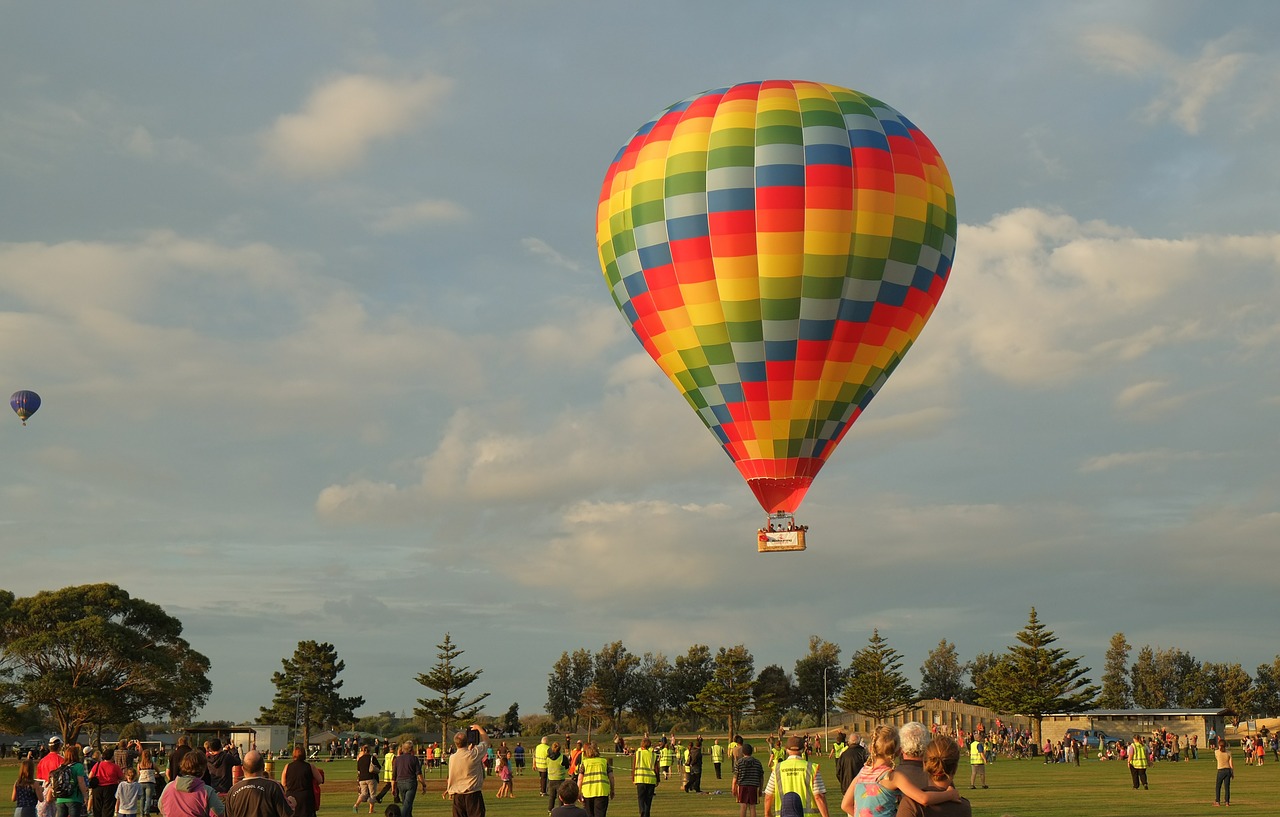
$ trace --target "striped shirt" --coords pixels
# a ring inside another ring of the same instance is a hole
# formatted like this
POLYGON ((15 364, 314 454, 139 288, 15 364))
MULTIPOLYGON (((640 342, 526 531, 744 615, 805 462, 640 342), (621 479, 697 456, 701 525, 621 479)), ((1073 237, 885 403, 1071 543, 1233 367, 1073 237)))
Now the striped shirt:
POLYGON ((763 784, 764 771, 762 764, 753 756, 742 756, 735 765, 735 776, 740 786, 753 786, 759 789, 763 784))

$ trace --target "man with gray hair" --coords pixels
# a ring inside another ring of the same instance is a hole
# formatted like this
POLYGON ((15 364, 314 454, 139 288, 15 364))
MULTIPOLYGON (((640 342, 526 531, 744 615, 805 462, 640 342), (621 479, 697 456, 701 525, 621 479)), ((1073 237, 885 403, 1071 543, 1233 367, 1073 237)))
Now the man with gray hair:
POLYGON ((923 769, 925 751, 932 738, 924 724, 917 722, 907 722, 899 728, 899 738, 903 761, 895 768, 895 772, 900 772, 913 784, 922 790, 931 785, 930 775, 923 769))
POLYGON ((230 788, 225 798, 227 817, 292 817, 294 804, 293 798, 287 796, 280 784, 265 776, 263 755, 256 750, 250 750, 241 761, 244 778, 230 788))

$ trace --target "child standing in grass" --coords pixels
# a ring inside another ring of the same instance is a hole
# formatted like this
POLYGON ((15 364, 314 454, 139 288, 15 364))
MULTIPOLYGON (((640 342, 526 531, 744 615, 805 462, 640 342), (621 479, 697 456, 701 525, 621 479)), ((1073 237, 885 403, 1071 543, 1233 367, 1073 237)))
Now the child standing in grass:
POLYGON ((115 814, 119 817, 138 817, 141 787, 137 781, 137 771, 132 768, 125 768, 124 773, 124 780, 117 785, 116 794, 115 814))

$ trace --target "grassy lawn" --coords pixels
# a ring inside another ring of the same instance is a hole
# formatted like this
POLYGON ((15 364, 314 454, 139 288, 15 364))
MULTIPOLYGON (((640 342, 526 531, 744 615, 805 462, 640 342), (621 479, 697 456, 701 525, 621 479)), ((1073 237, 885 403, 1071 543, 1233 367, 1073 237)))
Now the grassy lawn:
MULTIPOLYGON (((1150 791, 1133 791, 1127 767, 1119 762, 1084 761, 1081 765, 1045 765, 1038 760, 1001 760, 988 766, 989 789, 968 790, 969 765, 961 762, 958 784, 978 815, 1029 817, 1106 817, 1184 815, 1218 812, 1212 805, 1215 770, 1213 762, 1202 754, 1200 760, 1187 763, 1156 763, 1149 771, 1150 791)), ((738 808, 731 795, 728 777, 718 782, 708 761, 703 776, 704 794, 683 794, 676 779, 660 783, 654 805, 654 817, 682 817, 701 814, 710 817, 738 817, 738 808)), ((1275 815, 1280 798, 1280 764, 1270 762, 1260 768, 1245 766, 1238 749, 1230 815, 1275 815)), ((515 799, 495 800, 497 781, 491 777, 486 784, 487 813, 501 817, 543 817, 547 801, 537 795, 537 777, 527 768, 525 776, 515 778, 515 799)), ((355 771, 352 759, 317 764, 326 774, 320 817, 339 817, 350 814, 355 795, 355 771)), ((448 815, 448 805, 440 796, 444 788, 442 769, 428 774, 428 794, 416 798, 414 813, 420 817, 448 815)), ((635 816, 636 808, 627 759, 615 763, 619 792, 610 809, 611 817, 635 816)), ((823 776, 833 791, 829 800, 833 817, 839 817, 833 761, 822 759, 823 776)), ((13 760, 0 764, 0 789, 7 798, 17 771, 13 760)))

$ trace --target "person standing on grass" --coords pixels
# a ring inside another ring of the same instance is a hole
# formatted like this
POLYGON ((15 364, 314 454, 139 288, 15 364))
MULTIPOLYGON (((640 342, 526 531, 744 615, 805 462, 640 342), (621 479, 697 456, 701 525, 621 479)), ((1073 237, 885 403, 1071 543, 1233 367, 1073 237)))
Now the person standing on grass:
POLYGON ((406 740, 400 746, 399 752, 393 762, 395 784, 401 803, 402 817, 412 817, 412 808, 415 797, 419 790, 425 795, 427 789, 421 761, 414 750, 414 743, 410 740, 406 740))
POLYGON ((1230 792, 1231 782, 1234 776, 1233 756, 1225 740, 1219 738, 1215 753, 1217 768, 1215 787, 1215 796, 1214 805, 1217 806, 1221 804, 1230 805, 1230 792), (1225 790, 1225 800, 1222 796, 1225 790))
MULTIPOLYGON (((547 756, 549 752, 548 737, 543 736, 534 751, 533 762, 533 767, 539 776, 539 784, 540 796, 548 796, 548 790, 547 756)), ((556 794, 553 789, 551 795, 554 799, 556 794)))
POLYGON ((1131 773, 1133 788, 1138 789, 1140 783, 1143 790, 1148 788, 1147 768, 1148 764, 1148 751, 1141 735, 1135 735, 1130 750, 1128 760, 1128 766, 1131 773))
POLYGON ((739 805, 740 817, 756 817, 760 791, 764 778, 764 769, 760 761, 753 756, 754 750, 751 744, 738 741, 738 750, 739 756, 733 771, 733 792, 739 805))
POLYGON ((477 724, 472 724, 468 730, 457 732, 454 737, 455 750, 448 763, 446 796, 452 799, 452 817, 484 817, 486 812, 483 791, 485 765, 490 747, 487 732, 477 724))
POLYGON ((360 747, 356 766, 357 776, 358 796, 353 806, 354 813, 362 802, 368 802, 369 814, 373 813, 377 795, 378 775, 378 768, 372 747, 367 744, 360 747))
POLYGON ((646 734, 641 741, 640 747, 633 753, 632 781, 636 788, 639 817, 650 817, 652 804, 659 778, 657 755, 653 749, 651 740, 646 734))

